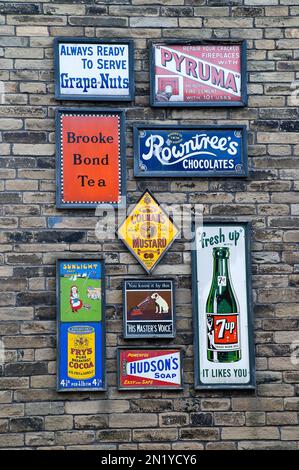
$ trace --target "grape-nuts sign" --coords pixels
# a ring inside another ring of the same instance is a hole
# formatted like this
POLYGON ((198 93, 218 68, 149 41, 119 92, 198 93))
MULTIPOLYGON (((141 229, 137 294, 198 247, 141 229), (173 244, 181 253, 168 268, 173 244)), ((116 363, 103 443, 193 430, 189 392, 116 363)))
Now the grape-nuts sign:
POLYGON ((168 106, 245 106, 247 102, 246 81, 246 42, 231 40, 187 41, 170 40, 166 42, 153 43, 151 47, 151 105, 163 107, 168 106))
POLYGON ((195 227, 195 239, 192 253, 193 257, 193 321, 195 333, 194 349, 195 365, 195 388, 237 388, 254 388, 255 378, 252 307, 251 302, 250 245, 250 229, 248 223, 231 222, 207 223, 202 226, 195 227))
POLYGON ((213 126, 205 125, 160 125, 156 126, 146 125, 135 125, 134 130, 134 175, 140 177, 213 177, 217 176, 238 177, 247 176, 247 135, 246 126, 240 125, 213 126))
POLYGON ((55 77, 55 99, 66 100, 119 101, 132 101, 134 94, 133 61, 133 42, 130 40, 120 40, 79 38, 68 38, 63 37, 54 39, 55 77))

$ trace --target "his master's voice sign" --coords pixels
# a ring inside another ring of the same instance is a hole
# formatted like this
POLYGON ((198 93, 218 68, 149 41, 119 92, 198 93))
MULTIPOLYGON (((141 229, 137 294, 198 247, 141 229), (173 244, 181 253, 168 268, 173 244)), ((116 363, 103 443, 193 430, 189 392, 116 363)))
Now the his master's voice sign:
POLYGON ((110 99, 121 100, 132 100, 133 85, 132 72, 133 67, 132 60, 132 43, 129 41, 122 41, 119 43, 109 42, 109 40, 102 41, 94 39, 89 40, 77 40, 73 38, 68 39, 58 38, 55 44, 56 99, 79 99, 106 100, 110 99))
POLYGON ((88 110, 78 112, 70 110, 61 109, 57 111, 56 119, 57 127, 56 131, 57 139, 57 207, 83 207, 92 208, 100 204, 108 204, 117 205, 121 202, 124 191, 125 180, 124 175, 124 151, 121 136, 124 123, 123 112, 103 110, 99 112, 88 110))

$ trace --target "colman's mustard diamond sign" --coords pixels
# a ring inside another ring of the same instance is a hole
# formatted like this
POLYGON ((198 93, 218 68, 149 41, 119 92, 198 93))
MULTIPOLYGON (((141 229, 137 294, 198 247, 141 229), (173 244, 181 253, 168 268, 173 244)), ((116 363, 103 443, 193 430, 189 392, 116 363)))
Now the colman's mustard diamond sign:
POLYGON ((117 233, 119 237, 148 273, 151 273, 173 242, 179 236, 179 229, 153 196, 147 189, 137 203, 120 226, 117 233))

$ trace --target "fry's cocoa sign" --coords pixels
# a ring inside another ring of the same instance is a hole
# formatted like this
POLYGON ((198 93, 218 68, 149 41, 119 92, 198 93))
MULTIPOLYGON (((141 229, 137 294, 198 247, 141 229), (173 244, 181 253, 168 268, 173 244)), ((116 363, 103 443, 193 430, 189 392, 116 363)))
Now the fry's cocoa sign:
POLYGON ((181 350, 175 348, 171 349, 137 348, 139 349, 119 348, 118 353, 118 387, 120 390, 137 389, 182 389, 182 355, 181 350))
POLYGON ((204 42, 187 42, 174 41, 161 44, 152 44, 152 63, 152 88, 152 106, 180 106, 188 104, 190 106, 244 106, 246 102, 246 95, 245 42, 225 42, 221 43, 212 41, 204 42))

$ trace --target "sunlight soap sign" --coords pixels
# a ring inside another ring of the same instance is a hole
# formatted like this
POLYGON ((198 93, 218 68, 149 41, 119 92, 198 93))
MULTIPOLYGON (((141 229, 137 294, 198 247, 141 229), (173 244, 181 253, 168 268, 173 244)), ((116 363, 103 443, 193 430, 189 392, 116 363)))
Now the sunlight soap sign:
POLYGON ((104 264, 103 260, 57 260, 57 305, 58 309, 57 322, 58 351, 57 370, 57 391, 75 391, 94 390, 99 391, 105 389, 105 325, 104 264))
POLYGON ((105 100, 132 101, 134 90, 133 75, 133 43, 129 40, 121 40, 116 42, 112 40, 85 39, 69 38, 56 38, 54 43, 55 69, 55 95, 56 99, 61 99, 105 101, 105 100))

